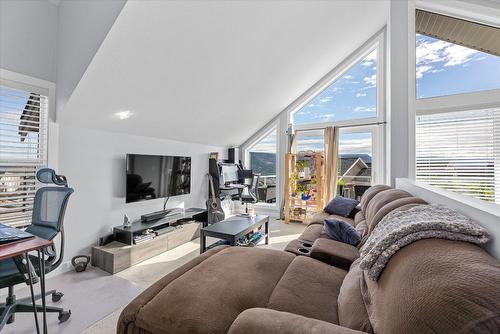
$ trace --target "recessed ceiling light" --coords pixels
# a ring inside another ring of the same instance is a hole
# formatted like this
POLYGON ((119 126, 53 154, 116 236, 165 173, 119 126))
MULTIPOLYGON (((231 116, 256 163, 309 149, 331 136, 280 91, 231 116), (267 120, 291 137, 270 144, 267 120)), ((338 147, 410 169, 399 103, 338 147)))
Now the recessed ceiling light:
POLYGON ((133 113, 129 110, 125 110, 125 111, 116 112, 114 115, 118 118, 122 120, 126 119, 131 117, 133 113))

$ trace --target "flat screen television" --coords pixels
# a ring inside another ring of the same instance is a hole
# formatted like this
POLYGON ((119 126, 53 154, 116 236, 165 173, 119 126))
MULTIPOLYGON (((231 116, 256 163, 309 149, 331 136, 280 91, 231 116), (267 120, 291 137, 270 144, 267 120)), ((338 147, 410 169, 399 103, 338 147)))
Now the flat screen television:
POLYGON ((177 156, 143 155, 141 154, 127 154, 126 159, 126 203, 148 200, 173 196, 189 194, 191 185, 191 157, 177 156))

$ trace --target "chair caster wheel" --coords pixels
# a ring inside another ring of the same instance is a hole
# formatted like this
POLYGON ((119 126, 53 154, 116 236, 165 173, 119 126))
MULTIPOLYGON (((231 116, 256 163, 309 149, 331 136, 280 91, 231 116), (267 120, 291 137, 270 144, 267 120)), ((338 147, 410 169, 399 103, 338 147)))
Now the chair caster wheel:
POLYGON ((71 310, 67 311, 61 311, 59 314, 58 319, 60 323, 67 321, 70 318, 71 314, 71 310))
POLYGON ((61 298, 65 295, 61 292, 55 292, 53 293, 52 294, 52 300, 53 302, 57 302, 61 300, 61 298))

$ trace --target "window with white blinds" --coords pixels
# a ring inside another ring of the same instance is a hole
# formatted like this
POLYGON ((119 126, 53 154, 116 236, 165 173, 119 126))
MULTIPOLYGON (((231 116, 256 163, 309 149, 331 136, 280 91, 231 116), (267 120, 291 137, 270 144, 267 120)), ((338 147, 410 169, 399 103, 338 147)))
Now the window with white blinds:
POLYGON ((500 203, 500 108, 439 113, 418 115, 416 125, 416 177, 418 181, 490 202, 500 203))
POLYGON ((0 223, 16 226, 24 226, 29 224, 31 220, 34 195, 36 190, 36 169, 46 165, 47 153, 47 125, 48 97, 32 91, 28 87, 20 90, 19 85, 15 87, 0 84, 0 223))

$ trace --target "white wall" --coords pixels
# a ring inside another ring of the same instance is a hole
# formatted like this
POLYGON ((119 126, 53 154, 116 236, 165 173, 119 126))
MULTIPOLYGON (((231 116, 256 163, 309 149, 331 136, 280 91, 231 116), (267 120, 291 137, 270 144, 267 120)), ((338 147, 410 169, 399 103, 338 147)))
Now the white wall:
POLYGON ((47 1, 26 1, 2 0, 0 3, 0 68, 37 78, 53 82, 56 82, 56 50, 57 28, 57 6, 47 1))
POLYGON ((91 246, 96 244, 99 237, 110 233, 113 226, 122 225, 124 213, 134 219, 145 213, 162 210, 163 199, 125 204, 125 153, 137 153, 167 155, 184 155, 192 157, 192 171, 191 194, 170 198, 167 207, 179 206, 204 208, 208 186, 206 175, 208 171, 208 153, 217 150, 224 158, 226 150, 218 147, 122 134, 92 130, 65 125, 60 125, 59 172, 67 176, 70 186, 74 188, 75 192, 70 199, 65 219, 66 250, 65 257, 66 264, 75 254, 89 254, 91 246))
POLYGON ((127 0, 102 0, 98 1, 88 0, 81 0, 79 1, 62 1, 59 6, 59 21, 57 35, 58 44, 57 47, 57 83, 58 87, 57 98, 57 111, 62 110, 84 73, 123 7, 127 0))
POLYGON ((414 129, 414 118, 409 117, 413 111, 414 91, 414 85, 410 81, 415 78, 415 58, 409 55, 416 49, 409 47, 414 39, 415 32, 414 23, 412 19, 413 1, 390 1, 390 13, 387 28, 388 43, 387 62, 387 98, 388 132, 387 137, 387 183, 394 185, 395 178, 410 177, 410 148, 414 144, 408 139, 414 129), (412 70, 413 75, 409 75, 412 70))

